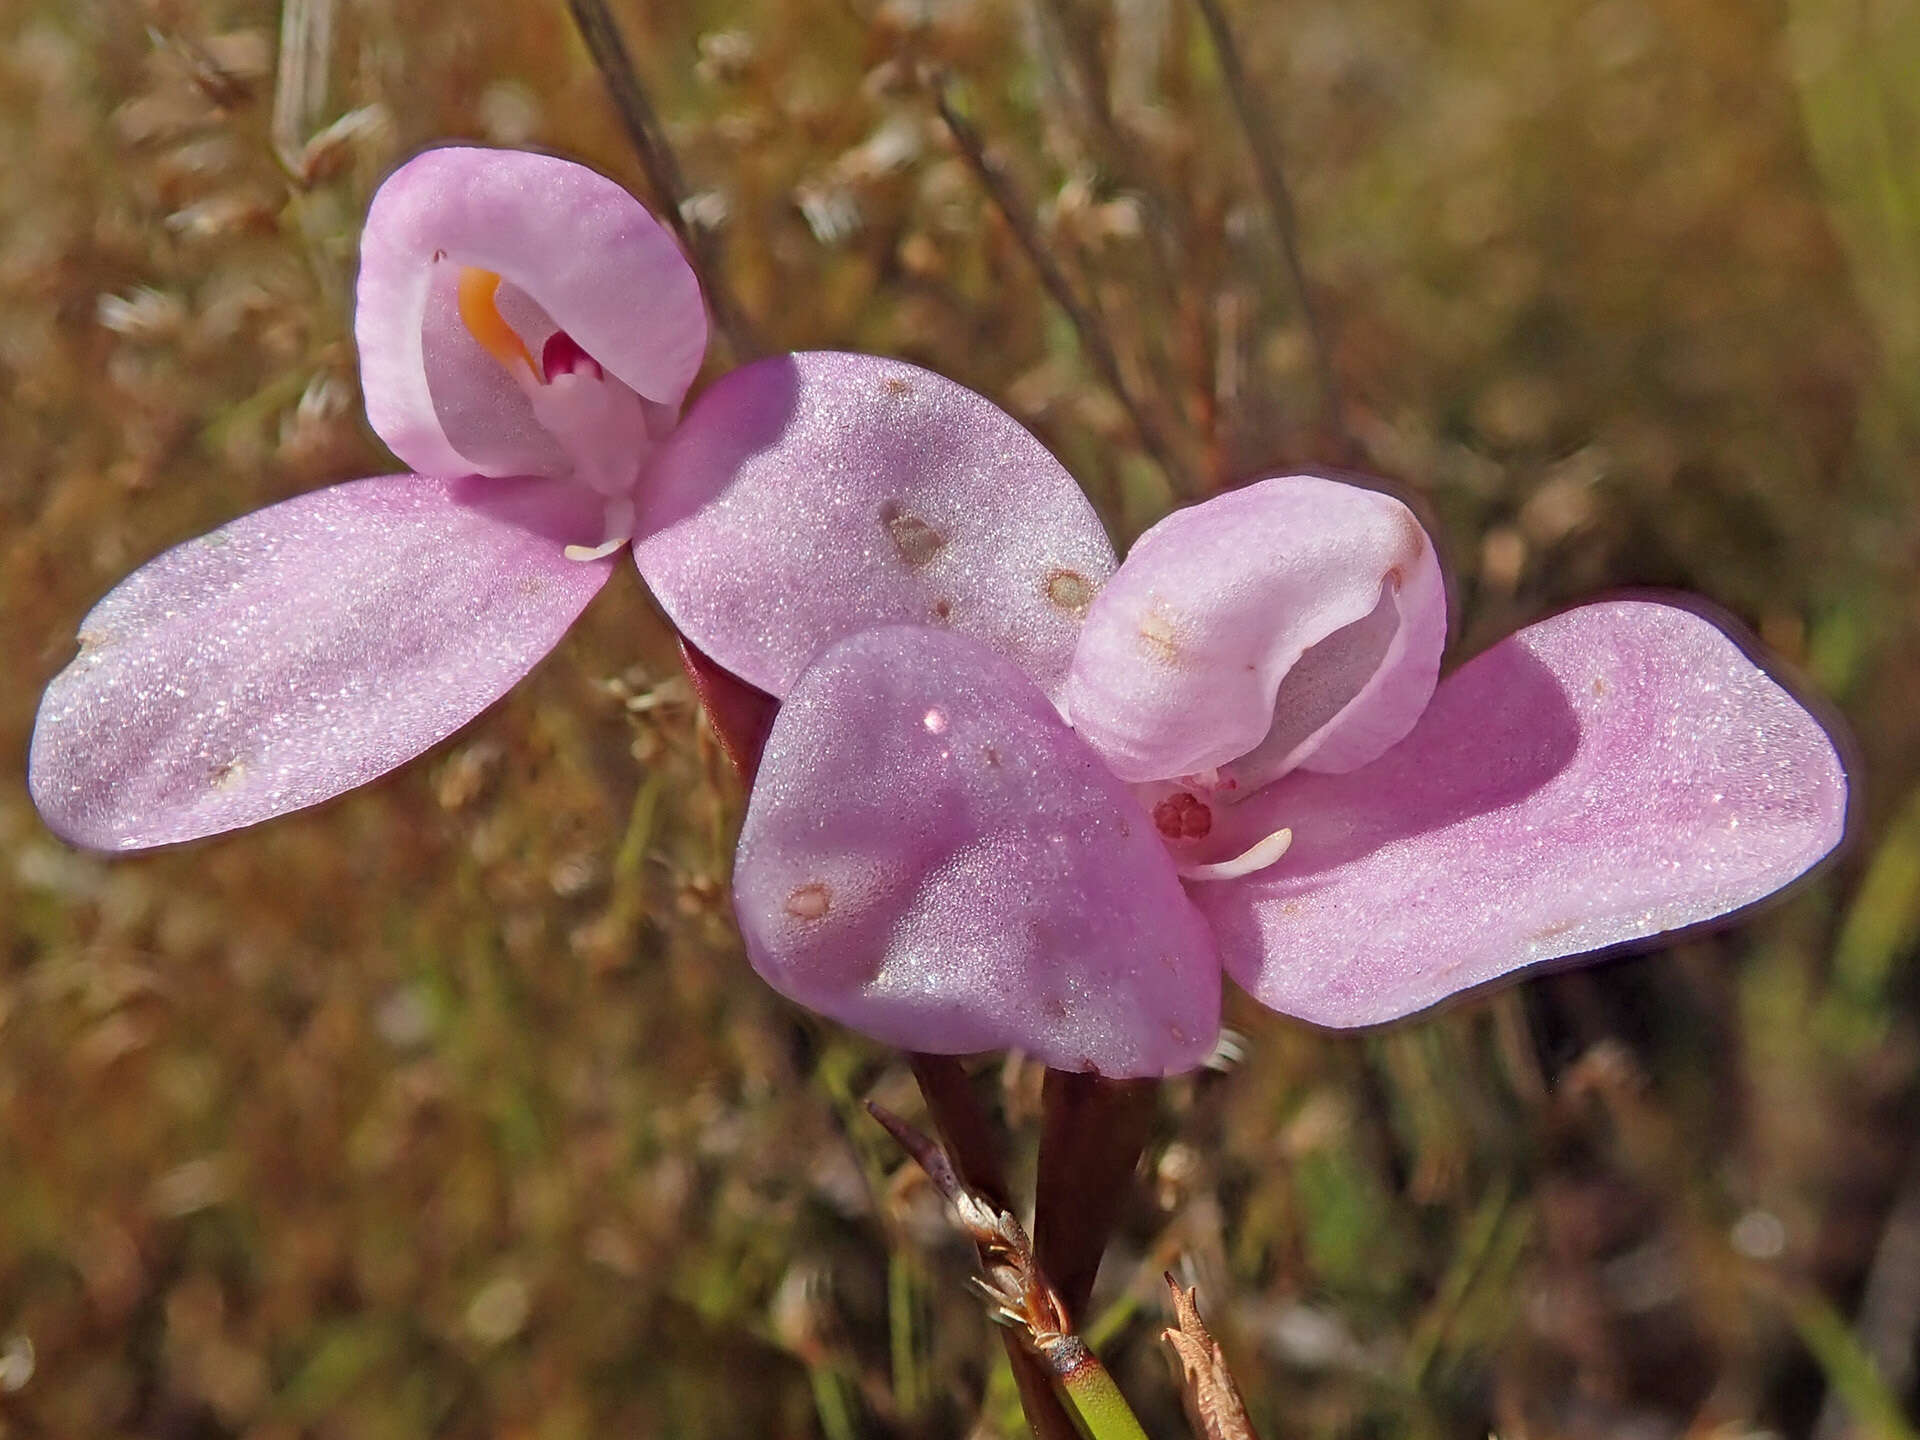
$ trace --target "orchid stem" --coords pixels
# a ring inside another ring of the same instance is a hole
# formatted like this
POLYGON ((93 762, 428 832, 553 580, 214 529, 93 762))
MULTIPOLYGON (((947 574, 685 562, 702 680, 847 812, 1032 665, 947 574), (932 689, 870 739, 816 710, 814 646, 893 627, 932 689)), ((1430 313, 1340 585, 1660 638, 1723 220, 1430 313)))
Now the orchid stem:
POLYGON ((568 7, 584 43, 601 76, 654 192, 690 263, 697 272, 718 328, 724 336, 737 364, 756 358, 759 350, 746 320, 726 285, 718 247, 710 232, 690 224, 685 212, 687 185, 616 23, 603 0, 568 0, 568 7))
MULTIPOLYGON (((867 1110, 911 1157, 952 1210, 959 1228, 976 1243, 985 1273, 974 1282, 995 1308, 993 1312, 1052 1387, 1050 1393, 1086 1440, 1146 1440, 1146 1436, 1118 1388, 1087 1345, 1071 1328, 1071 1321, 1033 1251, 1030 1239, 1011 1213, 962 1180, 948 1156, 934 1141, 879 1105, 869 1101, 867 1110)), ((1035 1414, 1022 1388, 1022 1402, 1037 1436, 1049 1434, 1054 1421, 1035 1414)))
MULTIPOLYGON (((945 1143, 960 1181, 999 1207, 1007 1206, 1009 1195, 997 1139, 974 1094, 963 1064, 955 1057, 913 1053, 908 1056, 935 1128, 945 1143)), ((1036 1440, 1081 1440, 1082 1434, 1054 1389, 1052 1373, 1038 1355, 1011 1329, 1000 1332, 1023 1413, 1036 1440)))
POLYGON ((1036 1257, 1073 1316, 1086 1311, 1100 1264, 1132 1190, 1133 1176, 1157 1115, 1160 1084, 1154 1080, 1117 1080, 1048 1068, 1043 1082, 1042 1122, 1033 1228, 1036 1257))
POLYGON ((1089 1440, 1148 1440, 1146 1433, 1112 1377, 1085 1346, 1080 1345, 1080 1359, 1069 1373, 1056 1377, 1057 1391, 1089 1440))

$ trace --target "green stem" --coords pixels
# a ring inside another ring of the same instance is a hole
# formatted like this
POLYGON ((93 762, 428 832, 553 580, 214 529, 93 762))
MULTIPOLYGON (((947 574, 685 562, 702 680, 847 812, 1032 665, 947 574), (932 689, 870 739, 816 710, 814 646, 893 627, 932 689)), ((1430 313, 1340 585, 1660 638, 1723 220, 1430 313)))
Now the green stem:
POLYGON ((912 1261, 897 1248, 890 1257, 888 1267, 889 1313, 893 1392, 902 1415, 908 1418, 918 1417, 922 1403, 916 1332, 917 1286, 912 1261))
POLYGON ((1111 1376, 1077 1337, 1066 1337, 1046 1358, 1055 1371, 1058 1394, 1088 1440, 1148 1440, 1146 1433, 1111 1376))
POLYGON ((817 1413, 823 1434, 830 1440, 857 1440, 858 1432, 841 1377, 825 1364, 809 1365, 809 1376, 817 1413))

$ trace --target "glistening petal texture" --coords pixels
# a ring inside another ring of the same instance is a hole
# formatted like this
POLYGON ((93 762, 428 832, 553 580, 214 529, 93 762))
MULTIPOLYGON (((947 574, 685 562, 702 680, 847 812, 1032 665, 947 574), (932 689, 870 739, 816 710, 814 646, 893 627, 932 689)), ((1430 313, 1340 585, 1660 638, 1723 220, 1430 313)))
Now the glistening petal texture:
POLYGON ((1406 734, 1432 694, 1446 631, 1444 583, 1431 542, 1413 514, 1391 496, 1314 476, 1272 478, 1175 512, 1143 535, 1090 609, 1065 694, 1065 709, 1084 737, 1129 781, 1162 780, 1237 763, 1230 778, 1247 790, 1298 766, 1339 772, 1367 763, 1406 734))
POLYGON ((777 989, 799 1003, 892 1045, 939 1054, 1016 1047, 1055 1067, 1127 1077, 1190 1069, 1210 1052, 1219 1028, 1219 962, 1206 926, 1184 893, 1150 821, 1128 792, 1061 721, 1043 694, 1010 662, 963 636, 898 626, 864 632, 833 647, 790 689, 772 730, 743 828, 734 881, 735 905, 754 967, 777 989))
MULTIPOLYGON (((699 369, 706 343, 706 318, 696 279, 668 232, 614 181, 569 161, 524 152, 455 147, 427 151, 393 172, 374 197, 362 237, 355 326, 369 421, 395 454, 424 474, 454 474, 477 468, 455 445, 437 412, 425 352, 436 268, 475 267, 504 277, 502 313, 516 320, 505 299, 517 289, 616 378, 647 399, 675 408, 699 369)), ((469 408, 470 396, 448 386, 498 387, 497 363, 477 350, 462 368, 436 370, 432 377, 449 408, 469 408)), ((436 310, 435 330, 443 330, 448 318, 436 310)))
POLYGON ((123 581, 82 621, 79 656, 48 686, 36 723, 30 759, 31 794, 51 828, 74 843, 102 849, 132 849, 191 839, 263 820, 351 789, 416 755, 479 714, 548 652, 607 578, 613 562, 575 563, 562 557, 563 545, 596 537, 601 507, 589 496, 545 482, 399 475, 355 481, 267 507, 163 554, 123 581))
POLYGON ((1016 662, 1051 695, 1063 680, 1087 606, 1114 566, 1111 544, 1077 484, 1035 438, 986 399, 935 374, 897 361, 839 353, 804 353, 760 362, 733 372, 704 393, 658 455, 641 493, 635 553, 641 572, 678 627, 714 659, 760 689, 780 696, 826 644, 868 626, 897 622, 941 626, 980 639, 1016 662))
POLYGON ((1520 631, 1445 680, 1413 733, 1368 768, 1338 776, 1295 774, 1225 813, 1221 849, 1287 824, 1294 843, 1279 864, 1245 880, 1193 888, 1217 932, 1228 972, 1267 1006, 1327 1026, 1387 1022, 1533 963, 1586 952, 1708 920, 1759 899, 1806 871, 1841 839, 1848 782, 1833 744, 1818 722, 1715 625, 1686 609, 1638 600, 1582 607, 1520 631))

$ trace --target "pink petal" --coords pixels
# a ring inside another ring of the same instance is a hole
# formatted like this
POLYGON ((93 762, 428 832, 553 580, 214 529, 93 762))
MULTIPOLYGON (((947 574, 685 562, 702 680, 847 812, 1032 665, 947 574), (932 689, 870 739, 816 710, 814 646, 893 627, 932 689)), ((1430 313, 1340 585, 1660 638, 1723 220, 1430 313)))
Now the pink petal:
MULTIPOLYGON (((394 172, 375 195, 362 237, 356 328, 369 421, 394 453, 423 473, 452 475, 479 468, 506 473, 514 437, 524 435, 532 416, 497 362, 470 341, 452 308, 452 280, 464 266, 502 275, 499 309, 516 327, 558 326, 611 375, 652 402, 677 408, 705 355, 706 317, 696 279, 667 231, 620 186, 588 169, 553 157, 509 150, 446 148, 425 152, 394 172), (505 406, 498 433, 473 424, 496 399, 505 406)), ((547 336, 524 336, 537 356, 547 336)))
POLYGON ((967 638, 915 626, 871 630, 835 645, 792 687, 776 719, 745 822, 734 880, 735 904, 752 963, 778 991, 886 1043, 934 1054, 1016 1047, 1057 1068, 1133 1077, 1189 1069, 1207 1055, 1218 1033, 1219 975, 1213 944, 1139 804, 1060 720, 1044 696, 1008 661, 967 638))
POLYGON ((39 710, 30 758, 30 790, 49 826, 74 843, 102 849, 137 849, 218 833, 315 803, 372 779, 428 748, 493 703, 553 647, 611 572, 612 560, 580 564, 562 558, 563 545, 598 535, 600 504, 582 492, 538 481, 388 476, 336 486, 265 508, 166 552, 123 581, 81 622, 81 653, 49 686, 39 710))
POLYGON ((1011 658, 1050 693, 1063 680, 1087 605, 1113 568, 1113 554, 1100 523, 1072 478, 1026 430, 983 398, 927 370, 868 356, 818 352, 775 358, 735 371, 706 391, 659 454, 641 494, 636 556, 641 571, 676 625, 714 659, 760 689, 780 696, 821 649, 843 635, 890 621, 937 625, 973 636, 1011 658))
POLYGON ((1352 1026, 1391 1020, 1528 965, 1647 937, 1722 915, 1765 896, 1804 872, 1840 841, 1848 783, 1833 744, 1818 722, 1713 624, 1688 610, 1640 600, 1583 606, 1518 632, 1447 678, 1411 736, 1367 768, 1339 776, 1295 774, 1226 814, 1223 850, 1284 824, 1295 831, 1291 850, 1272 868, 1248 879, 1193 889, 1217 931, 1229 973, 1267 1006, 1323 1025, 1352 1026))
POLYGON ((1233 764, 1230 778, 1246 791, 1296 767, 1342 772, 1366 763, 1407 734, 1432 693, 1446 631, 1444 583, 1431 542, 1411 511, 1390 496, 1313 475, 1266 480, 1171 514, 1139 539, 1088 615, 1064 700, 1074 725, 1123 777, 1135 781, 1169 779, 1233 764))

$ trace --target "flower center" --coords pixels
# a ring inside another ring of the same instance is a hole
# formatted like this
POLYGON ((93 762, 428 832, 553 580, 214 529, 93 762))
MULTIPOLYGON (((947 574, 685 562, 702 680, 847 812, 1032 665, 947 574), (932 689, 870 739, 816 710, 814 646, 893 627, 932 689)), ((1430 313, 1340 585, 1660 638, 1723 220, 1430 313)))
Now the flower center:
POLYGON ((1178 790, 1157 803, 1152 812, 1156 827, 1164 838, 1175 841, 1204 839, 1211 831, 1213 819, 1211 807, 1190 791, 1178 790))
POLYGON ((1143 787, 1153 821, 1174 861, 1177 872, 1186 880, 1226 880, 1250 874, 1276 863, 1290 847, 1293 832, 1286 828, 1268 834, 1236 855, 1217 861, 1201 861, 1196 853, 1206 848, 1202 844, 1215 830, 1215 809, 1224 791, 1234 788, 1232 781, 1223 781, 1216 770, 1201 774, 1143 787))
POLYGON ((605 508, 604 540, 598 546, 567 546, 568 559, 601 559, 630 541, 634 527, 633 489, 639 481, 643 459, 654 442, 647 405, 634 391, 614 378, 564 330, 557 330, 545 341, 537 361, 523 337, 499 310, 500 274, 474 267, 461 267, 456 291, 459 319, 476 342, 496 360, 527 397, 538 423, 553 437, 572 464, 572 477, 603 497, 605 508))

